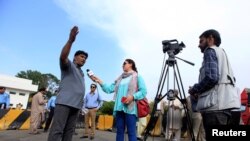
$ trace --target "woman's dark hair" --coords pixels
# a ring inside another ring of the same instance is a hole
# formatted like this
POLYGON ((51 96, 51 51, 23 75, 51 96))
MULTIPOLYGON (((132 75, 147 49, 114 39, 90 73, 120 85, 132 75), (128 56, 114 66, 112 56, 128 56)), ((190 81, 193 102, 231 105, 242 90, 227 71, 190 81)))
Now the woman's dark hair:
POLYGON ((132 70, 133 70, 138 73, 135 62, 131 59, 127 59, 124 61, 126 61, 130 64, 132 64, 132 70))
POLYGON ((219 32, 213 29, 209 29, 211 30, 208 30, 202 33, 199 38, 203 37, 208 38, 211 36, 214 38, 215 44, 215 45, 219 47, 221 43, 221 38, 219 32))

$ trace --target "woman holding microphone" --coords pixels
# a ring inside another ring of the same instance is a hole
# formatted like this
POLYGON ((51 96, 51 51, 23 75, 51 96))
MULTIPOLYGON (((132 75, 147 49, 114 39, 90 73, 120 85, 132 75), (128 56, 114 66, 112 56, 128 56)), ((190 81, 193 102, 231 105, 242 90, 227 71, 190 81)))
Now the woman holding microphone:
POLYGON ((103 91, 109 94, 114 92, 114 100, 115 102, 113 114, 115 118, 116 122, 117 133, 116 136, 116 141, 124 141, 124 138, 125 128, 127 128, 128 135, 129 141, 135 141, 137 140, 136 135, 136 123, 138 118, 137 115, 137 107, 136 100, 138 100, 142 99, 146 96, 147 92, 145 84, 143 78, 139 75, 138 74, 137 69, 135 63, 132 59, 126 59, 123 64, 123 73, 116 79, 114 83, 110 84, 105 84, 102 80, 95 76, 91 77, 93 81, 97 82, 101 87, 103 91))

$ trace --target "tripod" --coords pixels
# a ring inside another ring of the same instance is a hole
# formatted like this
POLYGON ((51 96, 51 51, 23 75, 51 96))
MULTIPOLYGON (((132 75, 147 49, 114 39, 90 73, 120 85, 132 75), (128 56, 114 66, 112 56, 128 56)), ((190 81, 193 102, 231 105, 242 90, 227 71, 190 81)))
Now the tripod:
POLYGON ((192 141, 195 141, 195 138, 193 132, 190 116, 188 112, 186 98, 184 89, 178 66, 177 64, 177 60, 175 58, 179 59, 191 65, 195 65, 193 63, 180 58, 176 57, 173 52, 168 52, 169 56, 169 57, 166 61, 164 56, 164 61, 162 70, 158 86, 157 93, 155 99, 154 105, 152 110, 150 119, 143 133, 144 133, 144 136, 143 141, 147 141, 146 140, 150 132, 154 128, 158 118, 155 114, 157 108, 157 104, 165 97, 167 96, 169 97, 173 94, 173 90, 169 90, 169 76, 170 67, 173 68, 173 77, 174 83, 173 81, 174 86, 173 86, 175 90, 175 85, 177 84, 178 89, 180 97, 176 96, 176 98, 180 101, 183 106, 187 120, 188 128, 192 141), (167 88, 168 92, 163 95, 162 94, 163 88, 167 77, 167 88))

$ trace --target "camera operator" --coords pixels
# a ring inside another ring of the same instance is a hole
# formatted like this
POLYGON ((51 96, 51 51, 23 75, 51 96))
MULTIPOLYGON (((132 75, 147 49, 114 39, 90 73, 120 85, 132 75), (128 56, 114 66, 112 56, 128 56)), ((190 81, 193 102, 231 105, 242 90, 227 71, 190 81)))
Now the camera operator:
POLYGON ((231 110, 236 109, 240 107, 239 101, 239 97, 237 94, 237 90, 235 84, 235 80, 232 69, 230 65, 229 61, 225 52, 221 47, 220 49, 221 40, 219 32, 215 30, 211 29, 204 32, 200 35, 199 39, 199 47, 201 51, 204 55, 199 77, 199 82, 190 87, 189 92, 192 96, 198 99, 196 108, 201 112, 205 130, 206 134, 206 139, 208 139, 209 126, 220 125, 231 125, 232 116, 231 114, 231 110))

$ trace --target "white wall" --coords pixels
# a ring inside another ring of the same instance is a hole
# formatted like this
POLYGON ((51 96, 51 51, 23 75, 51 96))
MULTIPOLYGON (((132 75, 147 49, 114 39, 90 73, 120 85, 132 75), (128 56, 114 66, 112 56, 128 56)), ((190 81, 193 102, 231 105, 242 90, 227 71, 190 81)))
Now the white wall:
POLYGON ((27 91, 20 90, 8 88, 6 88, 6 92, 10 94, 10 104, 12 104, 11 108, 12 106, 12 108, 16 108, 16 105, 20 103, 23 105, 22 109, 26 109, 27 108, 28 100, 30 93, 27 91), (16 94, 11 94, 14 92, 16 94), (24 94, 26 95, 23 95, 24 94))
POLYGON ((23 105, 22 109, 26 109, 27 107, 29 97, 30 93, 36 92, 38 88, 38 86, 32 84, 32 80, 25 79, 12 76, 11 76, 0 74, 0 86, 2 86, 6 87, 6 92, 10 94, 10 103, 12 108, 16 108, 17 104, 21 103, 23 105), (15 94, 12 94, 13 93, 15 94))

